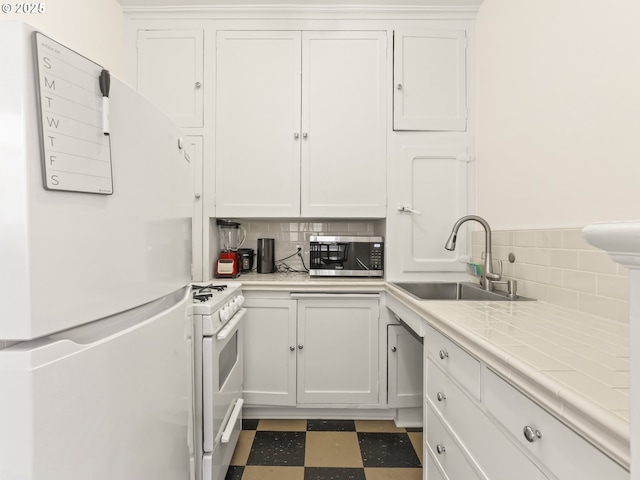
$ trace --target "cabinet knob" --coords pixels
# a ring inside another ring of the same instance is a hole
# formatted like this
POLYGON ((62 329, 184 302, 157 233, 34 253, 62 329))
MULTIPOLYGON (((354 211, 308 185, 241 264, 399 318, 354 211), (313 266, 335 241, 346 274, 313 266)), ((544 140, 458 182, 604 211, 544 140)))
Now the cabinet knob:
POLYGON ((441 402, 447 399, 446 394, 445 394, 441 392, 437 392, 437 396, 436 396, 438 401, 441 402))
POLYGON ((449 357, 449 356, 448 352, 444 350, 440 350, 439 353, 439 358, 443 360, 449 357))
POLYGON ((308 137, 308 133, 307 132, 303 132, 302 137, 303 135, 304 140, 305 139, 308 137))
POLYGON ((195 198, 197 199, 201 198, 201 194, 197 192, 195 194, 195 198))
POLYGON ((436 446, 436 450, 439 455, 441 455, 445 453, 446 452, 446 448, 445 446, 441 444, 437 444, 436 446))
POLYGON ((538 439, 542 438, 542 434, 539 430, 535 429, 528 425, 526 425, 523 429, 523 433, 526 440, 531 443, 535 442, 537 438, 538 439))
POLYGON ((298 344, 298 349, 301 350, 303 349, 303 345, 302 344, 298 344))
POLYGON ((397 90, 402 90, 403 86, 401 83, 398 83, 397 86, 397 90))
POLYGON ((201 88, 201 84, 202 86, 201 82, 197 82, 196 81, 195 86, 197 89, 201 88))
POLYGON ((397 353, 397 347, 395 346, 394 345, 391 349, 391 351, 395 353, 396 351, 397 353))
POLYGON ((295 132, 294 134, 294 138, 297 139, 299 139, 299 135, 300 136, 298 132, 295 132))
POLYGON ((293 345, 289 347, 290 351, 295 351, 295 345, 294 347, 293 345))

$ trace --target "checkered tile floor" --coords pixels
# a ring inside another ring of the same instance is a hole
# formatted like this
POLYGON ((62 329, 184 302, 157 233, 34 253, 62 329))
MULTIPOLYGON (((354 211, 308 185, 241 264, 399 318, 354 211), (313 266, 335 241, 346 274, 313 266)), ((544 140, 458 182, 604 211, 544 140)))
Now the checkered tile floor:
POLYGON ((244 420, 242 432, 225 480, 422 480, 422 429, 397 428, 393 421, 325 420, 244 420))

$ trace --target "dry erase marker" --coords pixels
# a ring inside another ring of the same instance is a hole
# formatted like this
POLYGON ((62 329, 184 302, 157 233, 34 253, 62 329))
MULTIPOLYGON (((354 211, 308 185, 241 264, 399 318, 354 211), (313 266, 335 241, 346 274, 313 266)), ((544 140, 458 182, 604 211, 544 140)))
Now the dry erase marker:
POLYGON ((100 89, 103 96, 102 106, 103 126, 103 131, 104 135, 109 135, 109 101, 110 79, 110 75, 108 70, 104 69, 101 72, 99 80, 100 89))

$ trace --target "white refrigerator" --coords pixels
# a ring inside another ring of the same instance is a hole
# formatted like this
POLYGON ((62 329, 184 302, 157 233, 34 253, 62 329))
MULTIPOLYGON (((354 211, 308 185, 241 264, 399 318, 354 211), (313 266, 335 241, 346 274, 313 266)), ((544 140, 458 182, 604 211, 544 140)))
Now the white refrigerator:
POLYGON ((156 107, 98 65, 41 34, 23 22, 0 22, 0 62, 3 72, 0 76, 0 480, 173 480, 189 478, 192 404, 190 385, 190 328, 186 309, 191 302, 189 286, 191 276, 192 166, 182 147, 180 130, 156 107))

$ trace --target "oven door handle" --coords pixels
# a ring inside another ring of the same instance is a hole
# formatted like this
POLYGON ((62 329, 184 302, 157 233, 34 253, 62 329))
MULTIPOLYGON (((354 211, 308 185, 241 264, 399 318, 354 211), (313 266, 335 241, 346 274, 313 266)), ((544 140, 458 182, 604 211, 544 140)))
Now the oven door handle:
POLYGON ((229 443, 232 434, 236 423, 238 418, 241 413, 244 401, 242 398, 238 398, 225 428, 222 434, 221 443, 229 443))
POLYGON ((223 340, 227 338, 236 328, 238 324, 247 311, 245 308, 242 308, 232 318, 223 329, 218 332, 217 337, 218 340, 223 340))

